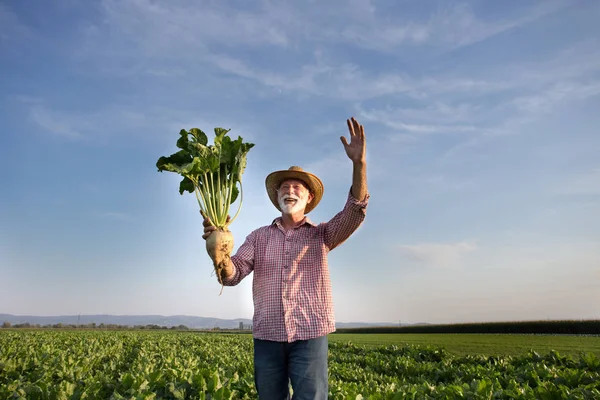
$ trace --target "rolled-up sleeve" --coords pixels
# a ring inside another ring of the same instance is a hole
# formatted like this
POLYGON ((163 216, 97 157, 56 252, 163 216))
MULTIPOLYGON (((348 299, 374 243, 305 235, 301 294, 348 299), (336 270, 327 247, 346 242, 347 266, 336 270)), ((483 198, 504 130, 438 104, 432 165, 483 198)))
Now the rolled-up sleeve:
POLYGON ((254 268, 256 231, 254 231, 247 236, 244 242, 237 251, 231 258, 233 266, 233 274, 229 277, 223 280, 223 286, 235 286, 248 275, 252 272, 254 268))
POLYGON ((325 224, 325 229, 324 233, 325 245, 331 250, 337 247, 350 237, 362 223, 365 219, 367 206, 369 201, 370 196, 368 192, 363 200, 355 199, 350 189, 346 203, 342 211, 341 211, 325 224))

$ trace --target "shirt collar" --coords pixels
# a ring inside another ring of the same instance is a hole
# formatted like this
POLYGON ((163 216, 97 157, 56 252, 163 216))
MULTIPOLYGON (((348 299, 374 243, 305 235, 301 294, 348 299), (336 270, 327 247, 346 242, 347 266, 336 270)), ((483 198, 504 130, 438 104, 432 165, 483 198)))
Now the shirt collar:
MULTIPOLYGON (((305 215, 305 216, 302 222, 298 227, 303 226, 301 225, 307 224, 312 226, 316 226, 316 224, 315 223, 311 221, 309 217, 305 215)), ((271 225, 274 225, 282 227, 282 217, 278 217, 273 220, 271 225)))

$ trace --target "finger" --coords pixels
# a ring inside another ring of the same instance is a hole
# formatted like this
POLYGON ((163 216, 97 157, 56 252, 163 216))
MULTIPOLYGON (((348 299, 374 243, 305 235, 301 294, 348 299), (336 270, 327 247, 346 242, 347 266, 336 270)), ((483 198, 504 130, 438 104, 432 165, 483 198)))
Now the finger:
POLYGON ((203 218, 204 218, 203 223, 204 226, 206 226, 210 225, 210 222, 204 211, 201 208, 200 213, 203 218))
POLYGON ((343 143, 344 146, 348 146, 348 144, 347 139, 343 136, 340 137, 342 143, 343 143))
POLYGON ((213 225, 209 217, 207 217, 205 213, 201 211, 202 216, 204 217, 203 224, 204 227, 212 226, 213 225))
POLYGON ((200 210, 200 212, 205 221, 210 221, 210 220, 206 214, 207 213, 203 210, 200 210))
POLYGON ((349 118, 347 121, 348 128, 351 136, 354 136, 355 134, 352 121, 349 118))
POLYGON ((361 126, 358 122, 354 117, 352 117, 352 121, 354 126, 354 132, 358 135, 360 134, 360 130, 361 126))

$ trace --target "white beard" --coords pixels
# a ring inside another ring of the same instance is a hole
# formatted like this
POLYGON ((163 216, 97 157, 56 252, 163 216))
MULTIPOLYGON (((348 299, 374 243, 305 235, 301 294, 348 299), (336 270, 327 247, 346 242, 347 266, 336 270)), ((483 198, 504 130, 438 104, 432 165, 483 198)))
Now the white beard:
POLYGON ((308 197, 300 198, 296 196, 292 195, 284 195, 280 196, 278 202, 281 209, 284 214, 292 215, 299 212, 303 212, 307 204, 308 197), (286 203, 285 200, 287 199, 293 199, 297 201, 294 203, 286 203))

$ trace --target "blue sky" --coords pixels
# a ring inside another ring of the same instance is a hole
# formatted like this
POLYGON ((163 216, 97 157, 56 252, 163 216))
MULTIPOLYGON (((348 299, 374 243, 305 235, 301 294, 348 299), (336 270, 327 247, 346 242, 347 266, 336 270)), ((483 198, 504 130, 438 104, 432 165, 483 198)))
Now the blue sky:
POLYGON ((209 133, 219 125, 253 143, 244 177, 244 201, 240 215, 231 227, 238 246, 251 230, 269 223, 278 214, 265 193, 264 179, 269 172, 296 164, 318 175, 326 185, 324 199, 310 217, 318 222, 329 219, 342 208, 351 182, 351 165, 338 138, 347 133, 345 119, 354 115, 365 127, 368 146, 368 175, 371 198, 365 223, 346 244, 329 254, 337 321, 446 322, 539 319, 600 318, 600 113, 600 3, 591 1, 502 2, 382 1, 173 1, 59 0, 51 2, 0 1, 0 155, 7 166, 1 176, 0 217, 0 313, 48 315, 73 314, 181 314, 225 318, 252 317, 251 277, 222 294, 205 251, 198 206, 193 195, 178 193, 179 176, 155 171, 156 159, 174 152, 179 129, 197 127, 209 133))

